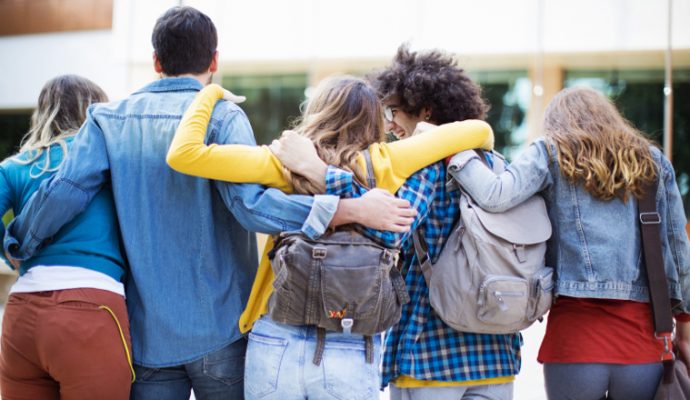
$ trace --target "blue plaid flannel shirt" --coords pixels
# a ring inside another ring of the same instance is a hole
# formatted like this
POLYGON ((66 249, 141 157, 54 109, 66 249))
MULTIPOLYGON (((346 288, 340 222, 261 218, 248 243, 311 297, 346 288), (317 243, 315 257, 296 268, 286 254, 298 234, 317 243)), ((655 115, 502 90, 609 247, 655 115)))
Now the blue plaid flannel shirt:
MULTIPOLYGON (((471 381, 514 376, 519 372, 521 365, 520 349, 522 342, 521 334, 495 335, 458 332, 447 326, 436 314, 430 305, 427 286, 416 258, 410 233, 398 234, 362 228, 363 232, 374 239, 389 245, 396 245, 402 241, 403 272, 411 301, 403 307, 401 319, 387 334, 383 361, 382 388, 400 376, 405 375, 421 380, 453 382, 471 381)), ((439 162, 417 172, 409 178, 396 195, 409 201, 419 214, 411 229, 420 228, 422 237, 426 241, 431 259, 435 262, 455 223, 459 218, 459 189, 447 186, 446 164, 439 162)), ((354 182, 352 173, 329 166, 326 177, 327 193, 347 197, 359 197, 367 190, 354 182)))

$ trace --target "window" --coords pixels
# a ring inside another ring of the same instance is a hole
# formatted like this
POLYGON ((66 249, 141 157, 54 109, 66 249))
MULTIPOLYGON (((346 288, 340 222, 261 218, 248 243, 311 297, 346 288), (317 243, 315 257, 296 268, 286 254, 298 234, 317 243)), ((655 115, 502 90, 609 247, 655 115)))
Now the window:
POLYGON ((21 139, 28 130, 29 130, 31 111, 27 110, 28 111, 21 111, 5 113, 6 112, 0 113, 0 132, 3 132, 0 136, 0 160, 4 159, 18 151, 19 146, 21 139))
POLYGON ((305 90, 307 86, 307 74, 295 74, 293 75, 246 76, 225 76, 222 80, 222 85, 237 94, 248 97, 246 101, 240 105, 246 113, 252 125, 256 139, 258 144, 268 144, 280 135, 284 129, 288 129, 300 115, 300 104, 305 100, 305 90))
POLYGON ((531 101, 531 84, 526 71, 480 71, 469 74, 473 80, 481 85, 484 98, 488 101, 491 107, 487 116, 487 122, 493 127, 495 138, 495 148, 509 159, 526 143, 528 136, 526 115, 531 101))

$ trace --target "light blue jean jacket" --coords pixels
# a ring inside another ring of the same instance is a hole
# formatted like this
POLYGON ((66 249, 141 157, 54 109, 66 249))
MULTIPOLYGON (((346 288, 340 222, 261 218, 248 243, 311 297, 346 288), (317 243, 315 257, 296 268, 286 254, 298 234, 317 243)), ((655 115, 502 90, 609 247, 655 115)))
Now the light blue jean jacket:
MULTIPOLYGON (((49 184, 44 184, 22 213, 9 227, 4 249, 21 246, 11 254, 16 258, 29 258, 42 243, 83 210, 104 183, 111 181, 115 204, 126 255, 131 269, 126 284, 127 301, 130 319, 134 362, 147 368, 178 365, 195 360, 240 338, 238 319, 246 303, 258 263, 254 231, 272 233, 303 229, 310 237, 324 232, 337 206, 338 197, 322 196, 318 202, 307 196, 288 196, 277 190, 255 185, 217 182, 177 173, 168 167, 165 160, 168 148, 182 115, 202 85, 192 78, 168 78, 153 82, 124 100, 93 106, 89 109, 87 120, 76 137, 65 163, 49 184)), ((232 103, 222 101, 215 107, 208 129, 207 142, 255 144, 252 130, 243 111, 232 103)))
MULTIPOLYGON (((549 239, 546 262, 556 270, 555 294, 583 298, 598 298, 648 301, 647 281, 644 270, 636 200, 632 196, 625 202, 618 199, 603 201, 591 196, 582 186, 571 183, 561 174, 553 146, 550 154, 542 137, 533 143, 511 163, 505 172, 497 177, 479 161, 474 152, 462 152, 452 159, 449 172, 483 209, 497 212, 511 208, 537 192, 543 195, 553 227, 553 236, 549 239)), ((657 210, 661 216, 661 231, 662 251, 671 297, 682 301, 682 307, 677 310, 687 313, 690 309, 690 247, 685 229, 686 219, 672 164, 653 146, 651 150, 660 174, 656 200, 657 210)))

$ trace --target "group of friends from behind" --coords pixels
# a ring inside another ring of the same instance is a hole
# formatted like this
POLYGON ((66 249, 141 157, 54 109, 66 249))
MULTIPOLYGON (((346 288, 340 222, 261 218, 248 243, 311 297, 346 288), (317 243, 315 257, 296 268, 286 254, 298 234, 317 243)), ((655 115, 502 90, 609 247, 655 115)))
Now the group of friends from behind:
POLYGON ((676 321, 676 343, 680 356, 690 361, 690 247, 684 226, 687 222, 672 165, 654 145, 624 119, 609 99, 588 88, 568 88, 557 94, 546 109, 543 134, 498 175, 484 165, 493 161, 493 132, 485 120, 488 107, 479 88, 448 54, 438 51, 413 52, 403 44, 389 66, 367 77, 335 76, 324 79, 311 94, 296 125, 269 146, 257 146, 248 119, 231 93, 209 81, 218 68, 217 31, 208 16, 190 7, 174 7, 158 18, 153 31, 154 69, 162 77, 124 99, 110 102, 96 83, 74 75, 60 76, 45 84, 19 153, 0 163, 0 207, 16 215, 5 231, 4 247, 8 261, 20 271, 4 312, 0 354, 0 391, 3 399, 188 399, 193 389, 196 399, 377 399, 381 388, 388 387, 393 400, 468 399, 513 399, 513 383, 521 368, 522 335, 461 332, 449 327, 434 310, 413 241, 422 240, 432 264, 437 260, 459 218, 459 196, 467 195, 488 212, 502 212, 537 194, 543 197, 553 229, 544 262, 554 269, 554 300, 538 359, 544 366, 545 389, 548 399, 652 399, 661 376, 664 342, 655 337, 639 233, 637 203, 653 181, 666 276, 676 321), (370 336, 272 320, 266 310, 278 281, 269 262, 274 236, 295 230, 313 241, 333 229, 352 229, 383 247, 400 250, 398 265, 408 296, 398 321, 382 335, 370 336), (257 256, 255 231, 270 235, 261 260, 257 256), (386 143, 385 132, 392 132, 399 140, 386 143))

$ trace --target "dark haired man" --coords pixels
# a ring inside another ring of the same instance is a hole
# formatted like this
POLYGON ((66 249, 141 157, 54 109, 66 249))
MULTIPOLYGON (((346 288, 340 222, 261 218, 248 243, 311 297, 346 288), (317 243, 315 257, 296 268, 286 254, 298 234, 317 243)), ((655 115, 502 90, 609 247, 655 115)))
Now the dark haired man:
MULTIPOLYGON (((239 332, 238 319, 246 302, 257 264, 256 243, 253 231, 274 232, 300 229, 310 236, 320 235, 329 224, 360 222, 377 229, 405 230, 391 218, 381 220, 380 216, 398 215, 405 220, 411 220, 405 204, 381 194, 364 201, 343 200, 330 196, 288 196, 279 191, 254 185, 237 185, 196 178, 176 173, 167 166, 165 160, 168 147, 183 113, 196 94, 217 70, 217 31, 208 16, 190 7, 175 7, 159 18, 153 30, 154 69, 163 76, 125 99, 91 108, 85 124, 75 139, 68 159, 52 181, 42 189, 9 228, 5 246, 13 258, 23 259, 35 253, 43 240, 50 237, 82 210, 102 185, 111 184, 125 250, 130 266, 126 284, 127 301, 131 324, 132 350, 136 380, 132 389, 132 399, 187 399, 193 387, 197 399, 243 399, 243 376, 246 341, 239 332)), ((209 142, 254 144, 252 129, 243 111, 231 102, 220 102, 214 111, 208 130, 209 142)))

